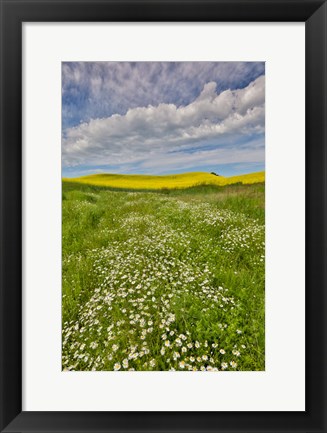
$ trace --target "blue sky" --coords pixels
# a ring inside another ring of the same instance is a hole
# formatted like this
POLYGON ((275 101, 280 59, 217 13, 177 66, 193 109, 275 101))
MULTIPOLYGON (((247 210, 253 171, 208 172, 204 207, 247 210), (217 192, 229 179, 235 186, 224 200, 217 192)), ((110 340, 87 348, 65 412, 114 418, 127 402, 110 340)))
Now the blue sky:
POLYGON ((265 140, 265 67, 263 62, 63 62, 62 66, 62 173, 64 177, 74 177, 94 173, 128 173, 161 174, 191 171, 213 171, 226 176, 264 170, 265 140))

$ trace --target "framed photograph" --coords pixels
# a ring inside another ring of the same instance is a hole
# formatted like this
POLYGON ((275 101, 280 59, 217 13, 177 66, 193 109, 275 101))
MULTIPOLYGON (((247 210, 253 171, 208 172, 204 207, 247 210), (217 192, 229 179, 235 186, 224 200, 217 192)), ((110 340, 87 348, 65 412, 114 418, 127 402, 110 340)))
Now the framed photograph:
POLYGON ((184 432, 235 431, 326 432, 326 228, 326 1, 161 1, 1 1, 1 431, 184 432))

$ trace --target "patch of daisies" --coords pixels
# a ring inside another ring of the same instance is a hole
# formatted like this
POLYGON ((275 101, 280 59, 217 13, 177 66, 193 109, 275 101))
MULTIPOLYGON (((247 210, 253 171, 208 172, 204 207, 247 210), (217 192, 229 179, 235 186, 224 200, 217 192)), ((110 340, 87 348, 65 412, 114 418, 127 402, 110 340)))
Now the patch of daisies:
MULTIPOLYGON (((240 217, 229 211, 217 210, 206 204, 196 205, 160 197, 161 214, 159 218, 152 214, 141 214, 133 209, 132 203, 130 212, 124 213, 119 222, 120 230, 127 234, 124 239, 110 242, 107 246, 87 251, 87 258, 93 263, 91 279, 94 285, 87 288, 89 295, 88 300, 81 305, 76 319, 64 322, 62 333, 62 351, 63 368, 67 370, 92 370, 135 371, 154 370, 177 371, 233 371, 241 369, 241 360, 248 350, 242 328, 237 325, 238 309, 242 306, 229 293, 228 288, 218 284, 212 269, 212 263, 206 262, 204 252, 207 245, 199 246, 195 252, 192 242, 193 235, 208 226, 212 228, 212 245, 216 245, 218 257, 220 251, 231 253, 237 249, 243 251, 256 246, 260 259, 264 257, 264 228, 255 222, 245 219, 240 222, 240 217), (182 220, 181 228, 173 228, 169 221, 176 216, 176 211, 182 220), (183 224, 191 229, 186 231, 183 224)), ((138 200, 138 194, 130 193, 129 200, 138 200)), ((70 255, 64 260, 73 261, 70 255)), ((147 200, 151 201, 151 193, 147 200)))

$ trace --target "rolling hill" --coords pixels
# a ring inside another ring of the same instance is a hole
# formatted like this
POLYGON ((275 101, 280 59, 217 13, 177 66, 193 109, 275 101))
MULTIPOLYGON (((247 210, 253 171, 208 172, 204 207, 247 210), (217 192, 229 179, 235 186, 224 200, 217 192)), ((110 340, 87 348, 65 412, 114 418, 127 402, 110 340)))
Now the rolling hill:
POLYGON ((223 186, 237 183, 248 184, 263 182, 265 181, 265 172, 259 172, 236 176, 229 177, 219 176, 205 172, 189 172, 180 174, 162 175, 145 175, 123 174, 97 174, 73 178, 63 178, 63 182, 70 182, 91 185, 124 189, 147 190, 172 189, 180 189, 203 185, 212 185, 223 186))

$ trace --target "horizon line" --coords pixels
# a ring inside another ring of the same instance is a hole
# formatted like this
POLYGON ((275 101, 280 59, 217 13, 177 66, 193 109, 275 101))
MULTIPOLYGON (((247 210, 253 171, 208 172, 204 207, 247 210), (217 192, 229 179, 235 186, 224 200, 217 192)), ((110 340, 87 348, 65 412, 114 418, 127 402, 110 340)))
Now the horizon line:
POLYGON ((201 173, 212 174, 216 176, 227 178, 250 175, 252 174, 259 173, 265 173, 265 170, 258 170, 260 171, 255 171, 247 173, 241 173, 235 174, 231 176, 225 176, 220 174, 213 171, 209 172, 210 171, 188 171, 177 173, 158 174, 140 173, 121 173, 103 172, 99 173, 96 172, 80 176, 73 177, 61 176, 63 180, 64 179, 71 179, 82 178, 92 176, 110 175, 119 176, 140 176, 157 177, 174 176, 178 176, 186 174, 201 173))

